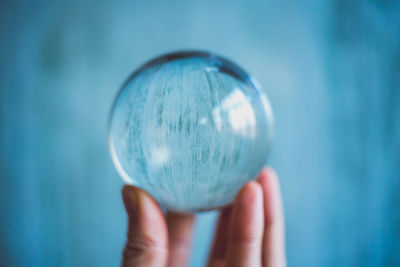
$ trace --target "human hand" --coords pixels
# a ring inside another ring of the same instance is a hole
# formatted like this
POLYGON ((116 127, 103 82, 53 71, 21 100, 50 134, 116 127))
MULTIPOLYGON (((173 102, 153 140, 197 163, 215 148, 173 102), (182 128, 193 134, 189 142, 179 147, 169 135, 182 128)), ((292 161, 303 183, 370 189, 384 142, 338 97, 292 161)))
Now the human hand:
MULTIPOLYGON (((260 173, 256 181, 249 182, 242 187, 232 205, 221 210, 212 247, 208 261, 208 266, 212 267, 229 266, 257 266, 280 267, 286 265, 285 256, 284 233, 284 219, 279 184, 276 174, 271 168, 264 168, 260 173)), ((133 186, 128 185, 123 188, 123 199, 128 215, 128 227, 127 242, 123 254, 122 266, 126 267, 157 266, 186 266, 189 257, 194 221, 194 215, 168 212, 165 216, 156 201, 144 191, 133 186)))

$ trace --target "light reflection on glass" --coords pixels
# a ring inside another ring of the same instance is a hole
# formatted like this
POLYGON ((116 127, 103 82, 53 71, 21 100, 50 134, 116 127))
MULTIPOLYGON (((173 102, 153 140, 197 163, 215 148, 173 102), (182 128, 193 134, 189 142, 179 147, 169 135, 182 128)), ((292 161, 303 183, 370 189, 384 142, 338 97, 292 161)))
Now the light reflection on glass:
POLYGON ((254 138, 256 134, 256 120, 254 112, 248 99, 240 89, 235 88, 226 98, 222 100, 221 104, 214 108, 212 112, 213 116, 214 122, 218 131, 220 131, 222 125, 221 112, 227 113, 229 120, 231 126, 235 133, 239 134, 243 136, 249 136, 252 138, 254 138))
POLYGON ((153 147, 151 150, 150 159, 149 159, 151 163, 157 166, 161 166, 165 164, 168 160, 170 155, 170 152, 168 148, 169 147, 163 146, 159 147, 153 147))

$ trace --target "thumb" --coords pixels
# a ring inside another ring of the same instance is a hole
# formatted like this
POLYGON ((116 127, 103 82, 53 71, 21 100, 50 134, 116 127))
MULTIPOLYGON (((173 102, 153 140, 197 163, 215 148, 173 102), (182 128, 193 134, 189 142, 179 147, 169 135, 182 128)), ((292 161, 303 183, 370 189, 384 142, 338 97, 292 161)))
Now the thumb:
POLYGON ((167 261, 168 244, 167 235, 167 229, 164 217, 160 208, 154 199, 144 191, 131 185, 126 185, 122 191, 123 200, 128 216, 128 225, 127 242, 123 254, 122 266, 127 267, 136 266, 134 267, 147 266, 165 266, 167 261))

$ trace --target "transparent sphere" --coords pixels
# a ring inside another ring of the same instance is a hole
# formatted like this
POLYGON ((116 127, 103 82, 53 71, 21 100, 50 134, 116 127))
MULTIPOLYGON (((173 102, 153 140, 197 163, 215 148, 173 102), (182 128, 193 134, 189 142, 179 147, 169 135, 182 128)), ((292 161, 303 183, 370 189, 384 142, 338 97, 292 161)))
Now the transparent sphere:
POLYGON ((179 52, 165 55, 152 60, 134 72, 124 84, 115 101, 110 118, 109 135, 110 149, 115 166, 126 183, 137 185, 147 191, 165 208, 171 210, 188 212, 213 209, 230 203, 244 183, 255 178, 265 163, 271 142, 273 117, 267 98, 262 92, 256 82, 240 67, 224 58, 205 52, 179 52))

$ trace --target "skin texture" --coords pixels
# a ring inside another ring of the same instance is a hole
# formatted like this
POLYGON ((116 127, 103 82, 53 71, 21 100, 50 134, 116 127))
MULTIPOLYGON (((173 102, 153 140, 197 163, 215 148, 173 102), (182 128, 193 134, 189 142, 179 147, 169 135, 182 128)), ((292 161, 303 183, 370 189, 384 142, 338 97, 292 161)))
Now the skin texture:
MULTIPOLYGON (((264 168, 260 173, 256 181, 252 181, 244 185, 237 195, 233 204, 221 210, 208 262, 208 267, 234 266, 243 267, 252 266, 277 267, 286 266, 284 236, 284 219, 279 184, 276 173, 270 168, 264 168)), ((168 212, 165 216, 160 207, 154 199, 144 191, 133 186, 128 185, 123 188, 122 194, 124 203, 128 216, 128 229, 126 246, 123 252, 122 266, 126 267, 157 266, 187 266, 190 253, 192 238, 192 232, 195 219, 194 215, 168 212)))

